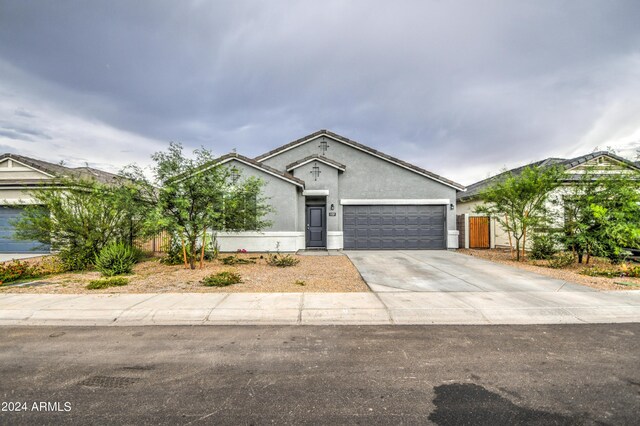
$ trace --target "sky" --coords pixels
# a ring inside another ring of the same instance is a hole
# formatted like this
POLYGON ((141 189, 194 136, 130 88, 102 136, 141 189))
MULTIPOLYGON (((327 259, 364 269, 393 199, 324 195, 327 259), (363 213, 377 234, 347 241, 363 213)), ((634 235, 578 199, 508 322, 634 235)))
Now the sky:
POLYGON ((166 149, 170 141, 182 142, 188 152, 203 145, 220 156, 234 149, 251 158, 320 129, 327 129, 466 185, 508 168, 549 157, 573 157, 609 147, 632 160, 640 146, 640 11, 639 1, 454 1, 330 1, 65 1, 0 0, 0 152, 11 152, 75 166, 89 165, 115 172, 128 163, 149 164, 151 153, 166 149))

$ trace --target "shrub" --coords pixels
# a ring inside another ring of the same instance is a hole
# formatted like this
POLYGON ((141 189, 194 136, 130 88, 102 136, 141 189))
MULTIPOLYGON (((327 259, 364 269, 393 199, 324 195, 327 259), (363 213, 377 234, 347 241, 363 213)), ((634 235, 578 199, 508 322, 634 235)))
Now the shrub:
POLYGON ((24 279, 34 278, 40 275, 38 268, 33 265, 23 261, 17 260, 13 260, 9 262, 0 263, 0 284, 8 283, 24 279))
POLYGON ((555 249, 556 243, 555 238, 549 234, 535 234, 532 240, 532 247, 530 255, 531 259, 546 260, 551 259, 557 252, 556 247, 555 249))
POLYGON ((230 271, 225 271, 210 275, 204 278, 201 282, 204 286, 223 287, 242 282, 241 277, 238 273, 230 271))
POLYGON ((305 286, 306 284, 307 283, 303 280, 297 280, 293 283, 296 285, 301 286, 305 286))
POLYGON ((228 256, 220 259, 222 263, 226 265, 247 264, 254 264, 257 262, 253 259, 250 259, 240 258, 236 255, 231 255, 233 256, 228 256))
POLYGON ((58 256, 66 271, 81 271, 85 269, 94 262, 96 256, 94 250, 90 248, 85 249, 82 247, 72 246, 66 246, 58 251, 58 256))
POLYGON ((103 248, 96 257, 95 262, 96 268, 105 276, 111 276, 131 273, 133 265, 138 261, 137 254, 131 247, 122 243, 112 243, 103 248))
POLYGON ((299 259, 298 259, 293 256, 289 254, 281 255, 283 254, 269 254, 266 261, 268 265, 272 266, 281 267, 288 267, 297 265, 299 263, 299 259))
POLYGON ((104 278, 90 281, 90 283, 85 287, 90 290, 103 289, 116 286, 124 286, 129 283, 128 279, 123 277, 108 277, 110 278, 104 278))
POLYGON ((551 268, 558 269, 566 268, 575 262, 575 255, 571 252, 559 252, 549 259, 549 265, 551 268))
POLYGON ((596 266, 584 269, 581 273, 585 275, 592 276, 597 276, 610 278, 623 277, 629 277, 636 278, 640 277, 640 266, 631 265, 623 264, 618 267, 606 268, 596 266))

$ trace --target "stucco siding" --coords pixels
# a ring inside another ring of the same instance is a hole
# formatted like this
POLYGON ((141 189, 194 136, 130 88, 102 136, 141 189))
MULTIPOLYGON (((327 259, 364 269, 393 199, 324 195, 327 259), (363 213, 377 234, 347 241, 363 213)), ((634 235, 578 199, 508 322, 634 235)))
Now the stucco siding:
POLYGON ((294 231, 298 229, 298 203, 299 191, 297 186, 291 183, 240 162, 232 160, 224 165, 228 167, 235 167, 241 173, 242 179, 251 176, 261 178, 265 183, 263 190, 263 196, 268 198, 268 203, 273 207, 274 211, 267 215, 266 219, 272 222, 272 225, 264 231, 294 231))

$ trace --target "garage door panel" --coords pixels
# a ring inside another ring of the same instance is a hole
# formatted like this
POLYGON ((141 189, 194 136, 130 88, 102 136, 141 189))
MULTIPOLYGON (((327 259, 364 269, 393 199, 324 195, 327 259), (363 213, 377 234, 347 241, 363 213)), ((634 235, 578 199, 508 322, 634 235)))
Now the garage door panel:
POLYGON ((344 220, 344 249, 446 249, 446 206, 410 205, 358 205, 358 206, 343 206, 344 220), (356 222, 350 219, 356 217, 356 222))
POLYGON ((49 246, 43 246, 39 241, 28 241, 15 239, 15 232, 14 223, 23 214, 24 208, 17 206, 0 206, 0 253, 45 253, 49 252, 49 246))

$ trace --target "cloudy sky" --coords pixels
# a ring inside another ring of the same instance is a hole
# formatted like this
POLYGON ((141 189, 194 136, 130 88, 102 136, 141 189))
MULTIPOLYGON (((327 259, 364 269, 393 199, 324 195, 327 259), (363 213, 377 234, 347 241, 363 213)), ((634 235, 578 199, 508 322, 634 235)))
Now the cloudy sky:
POLYGON ((76 165, 88 164, 113 170, 133 161, 147 165, 151 153, 166 148, 169 141, 180 141, 190 149, 203 145, 221 155, 233 149, 253 157, 323 127, 467 185, 503 168, 552 156, 569 157, 612 146, 631 159, 640 144, 640 11, 639 1, 324 1, 50 1, 0 0, 0 150, 76 165))

